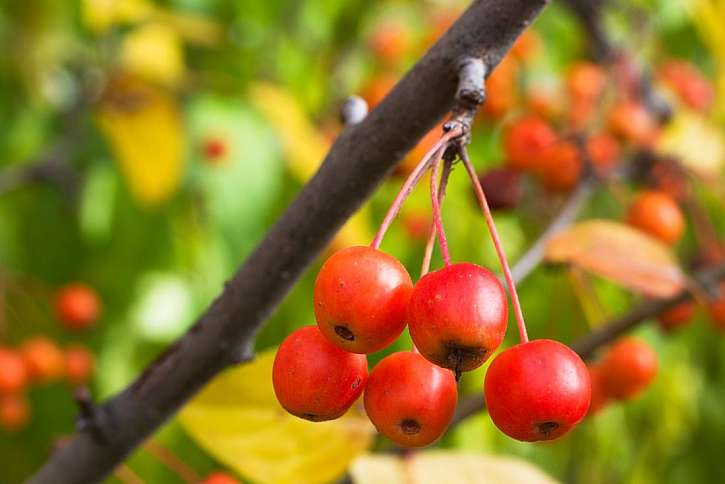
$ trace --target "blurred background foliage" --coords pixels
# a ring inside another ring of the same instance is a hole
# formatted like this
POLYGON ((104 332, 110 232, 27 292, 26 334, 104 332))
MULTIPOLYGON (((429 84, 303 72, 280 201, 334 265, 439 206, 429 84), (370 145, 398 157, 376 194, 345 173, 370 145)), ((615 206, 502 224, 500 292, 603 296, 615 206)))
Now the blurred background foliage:
MULTIPOLYGON (((341 128, 336 109, 347 94, 360 93, 372 100, 415 61, 467 3, 450 1, 270 0, 263 2, 208 0, 84 0, 69 2, 27 0, 2 2, 0 16, 0 176, 5 186, 0 194, 0 342, 14 347, 33 335, 45 335, 63 346, 77 341, 93 350, 97 365, 89 388, 99 400, 120 390, 200 314, 314 170, 341 128), (52 310, 56 288, 76 279, 96 289, 104 308, 98 326, 81 333, 61 328, 52 310), (26 168, 40 165, 42 174, 13 181, 26 168), (396 42, 382 42, 381 35, 393 31, 396 42)), ((650 325, 636 331, 657 350, 662 368, 654 386, 637 402, 609 407, 562 440, 549 444, 521 444, 498 432, 484 413, 471 418, 444 437, 438 447, 476 455, 520 457, 559 481, 597 483, 659 483, 716 482, 725 474, 725 339, 714 336, 702 313, 696 323, 671 336, 650 325)), ((202 476, 224 465, 241 474, 240 478, 263 482, 323 482, 339 476, 359 452, 371 446, 385 448, 356 410, 339 422, 317 425, 282 417, 270 392, 268 352, 296 327, 313 323, 311 288, 319 264, 309 269, 259 335, 256 348, 262 354, 255 364, 230 371, 243 372, 215 393, 211 387, 152 439, 202 476)), ((698 65, 717 85, 719 103, 725 101, 725 5, 721 2, 640 0, 620 3, 606 17, 611 36, 646 66, 677 56, 698 65)), ((566 269, 541 267, 519 288, 531 335, 571 342, 640 299, 617 285, 598 278, 583 282, 566 269), (599 310, 590 310, 595 293, 599 310)), ((18 483, 40 465, 62 437, 72 432, 76 408, 69 385, 58 382, 29 388, 30 420, 20 431, 0 431, 0 483, 18 483)), ((556 89, 568 66, 585 55, 586 38, 575 18, 555 1, 535 24, 540 51, 523 66, 522 85, 556 89)), ((443 212, 454 258, 499 267, 468 184, 454 172, 443 212)), ((561 197, 545 197, 529 186, 521 209, 495 215, 509 257, 515 262, 561 204, 561 197)), ((428 224, 427 193, 415 192, 382 246, 417 274, 428 224)), ((402 180, 393 175, 336 237, 333 247, 368 243, 402 180)), ((480 169, 500 162, 501 120, 481 122, 476 128, 470 154, 480 169)), ((147 445, 133 454, 126 466, 148 483, 184 482, 147 445)), ((589 203, 582 217, 621 218, 623 207, 605 190, 589 203)), ((722 191, 702 195, 719 231, 723 229, 722 191)), ((483 369, 464 376, 462 394, 480 392, 483 369)), ((356 462, 353 473, 362 480, 381 466, 356 462)), ((408 335, 371 360, 371 365, 389 352, 410 347, 408 335)), ((683 256, 694 252, 694 238, 689 232, 677 250, 683 256)), ((710 119, 722 134, 721 106, 710 119)))

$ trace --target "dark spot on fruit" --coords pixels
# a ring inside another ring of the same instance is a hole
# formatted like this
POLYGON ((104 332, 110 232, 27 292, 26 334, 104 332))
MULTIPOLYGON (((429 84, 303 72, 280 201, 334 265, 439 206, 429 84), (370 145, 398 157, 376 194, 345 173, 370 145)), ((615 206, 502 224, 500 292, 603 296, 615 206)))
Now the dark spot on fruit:
POLYGON ((335 331, 337 335, 341 337, 343 339, 349 341, 353 341, 355 340, 355 336, 347 327, 340 325, 336 325, 335 327, 335 331))
POLYGON ((361 379, 359 378, 357 378, 353 383, 351 387, 353 390, 357 388, 361 383, 361 379))
POLYGON ((303 413, 298 416, 303 419, 315 422, 316 422, 324 420, 319 415, 311 413, 303 413))
POLYGON ((414 435, 420 432, 421 426, 416 420, 412 419, 405 419, 401 421, 400 426, 404 434, 409 435, 414 435))
POLYGON ((464 346, 452 341, 449 341, 444 344, 445 348, 445 362, 447 367, 455 372, 456 376, 456 380, 459 380, 462 372, 467 371, 476 367, 486 358, 487 351, 485 348, 477 346, 464 346))
POLYGON ((550 434, 559 428, 560 425, 557 422, 550 421, 542 423, 536 425, 538 432, 542 434, 545 438, 549 438, 550 434))

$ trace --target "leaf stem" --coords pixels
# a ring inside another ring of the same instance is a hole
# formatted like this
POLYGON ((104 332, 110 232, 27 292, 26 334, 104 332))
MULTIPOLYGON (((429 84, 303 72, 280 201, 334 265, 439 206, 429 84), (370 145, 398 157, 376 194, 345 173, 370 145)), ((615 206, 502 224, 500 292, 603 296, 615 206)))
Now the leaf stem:
POLYGON ((430 166, 433 159, 440 157, 447 146, 449 141, 461 135, 461 130, 457 128, 444 133, 431 149, 427 152, 405 181, 385 216, 371 244, 371 248, 379 249, 383 238, 389 227, 399 212, 403 204, 422 177, 424 173, 430 166))

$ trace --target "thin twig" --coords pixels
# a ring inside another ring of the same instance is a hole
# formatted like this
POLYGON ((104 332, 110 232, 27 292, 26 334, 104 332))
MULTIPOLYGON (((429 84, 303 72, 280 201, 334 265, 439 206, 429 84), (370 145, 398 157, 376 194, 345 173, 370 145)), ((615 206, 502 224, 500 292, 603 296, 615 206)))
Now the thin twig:
MULTIPOLYGON (((426 275, 429 271, 436 238, 436 227, 434 223, 432 223, 430 229, 428 239, 425 248, 423 259, 421 265, 420 278, 426 275)), ((439 204, 442 204, 445 197, 447 185, 452 168, 452 160, 445 158, 441 176, 441 180, 438 189, 438 196, 439 204)))

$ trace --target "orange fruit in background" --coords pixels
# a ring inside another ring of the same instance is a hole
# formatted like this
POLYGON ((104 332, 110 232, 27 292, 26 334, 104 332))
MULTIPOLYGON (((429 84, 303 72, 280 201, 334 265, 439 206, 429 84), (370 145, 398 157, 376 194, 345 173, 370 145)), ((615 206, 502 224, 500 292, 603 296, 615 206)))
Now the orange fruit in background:
POLYGON ((370 110, 377 106, 392 89, 398 81, 398 77, 388 74, 380 74, 370 79, 366 85, 364 86, 360 95, 367 103, 370 110))
POLYGON ((645 191, 640 194, 630 206, 627 215, 627 220, 629 224, 668 244, 674 244, 680 239, 685 229, 685 219, 679 206, 671 197, 663 192, 655 191, 645 191))
POLYGON ((504 151, 508 166, 515 169, 522 170, 532 169, 539 165, 542 155, 557 142, 557 136, 552 127, 544 120, 537 116, 525 116, 514 121, 506 127, 503 136, 504 151))
POLYGON ((15 431, 20 429, 25 426, 30 416, 30 409, 24 397, 18 393, 0 396, 0 426, 10 431, 15 431))
POLYGON ((607 83, 607 75, 603 68, 596 64, 589 62, 577 62, 569 70, 566 77, 568 93, 574 99, 595 100, 601 96, 607 83))
POLYGON ((518 62, 512 55, 507 55, 494 70, 486 80, 486 100, 479 112, 484 116, 490 119, 498 120, 511 110, 517 104, 519 96, 517 85, 517 81, 519 70, 518 62))
POLYGON ((601 133, 591 136, 587 141, 587 151, 594 168, 601 173, 605 173, 610 171, 618 165, 620 150, 619 143, 614 137, 606 133, 601 133))
POLYGON ((720 293, 720 297, 710 302, 708 306, 708 313, 713 324, 718 330, 725 330, 725 282, 721 282, 719 287, 720 293))
POLYGON ((560 141, 545 149, 542 154, 537 165, 536 172, 544 188, 551 192, 565 192, 569 191, 576 186, 580 178, 582 170, 582 163, 578 148, 573 143, 566 141, 560 141))
POLYGON ((608 118, 608 129, 615 135, 629 142, 646 146, 651 145, 658 133, 658 127, 656 122, 644 106, 636 102, 630 101, 624 101, 616 104, 611 108, 608 118))
POLYGON ((401 61, 410 48, 411 43, 410 34, 405 25, 400 22, 392 21, 385 21, 376 27, 369 41, 369 44, 374 56, 387 65, 394 65, 401 61))
POLYGON ((0 348, 0 394, 5 393, 14 393, 23 389, 27 382, 28 376, 24 360, 18 352, 9 348, 0 348))
POLYGON ((658 77, 674 91, 685 105, 697 111, 706 111, 711 107, 714 101, 715 93, 711 82, 692 64, 686 61, 680 60, 671 60, 662 65, 658 71, 658 77))
POLYGON ((522 33, 514 43, 511 49, 511 54, 519 60, 524 61, 532 58, 538 51, 541 45, 541 39, 537 33, 531 29, 527 29, 522 33))
POLYGON ((65 377, 72 384, 78 385, 87 383, 93 372, 95 364, 95 360, 93 355, 86 347, 79 345, 70 345, 65 349, 64 356, 65 377))
POLYGON ((71 283, 61 288, 57 294, 55 304, 56 314, 66 327, 72 329, 85 329, 94 325, 99 317, 101 310, 101 303, 95 291, 88 286, 82 283, 71 283))
POLYGON ((64 357, 62 352, 54 342, 47 338, 42 336, 38 336, 24 342, 20 349, 23 359, 31 377, 35 380, 43 382, 47 382, 58 378, 62 376, 64 372, 64 357))
POLYGON ((661 313, 657 318, 661 328, 665 330, 672 330, 686 325, 692 322, 696 311, 696 305, 691 301, 685 301, 661 313))
POLYGON ((597 363, 593 365, 588 365, 589 375, 590 373, 591 391, 591 397, 590 406, 588 412, 588 416, 592 416, 599 412, 608 402, 609 398, 604 389, 601 376, 602 372, 600 367, 597 363))
POLYGON ((612 345, 600 364, 602 386, 607 396, 619 400, 626 400, 635 397, 648 387, 655 377, 658 371, 657 355, 647 343, 639 339, 631 337, 626 337, 619 340, 612 345))

